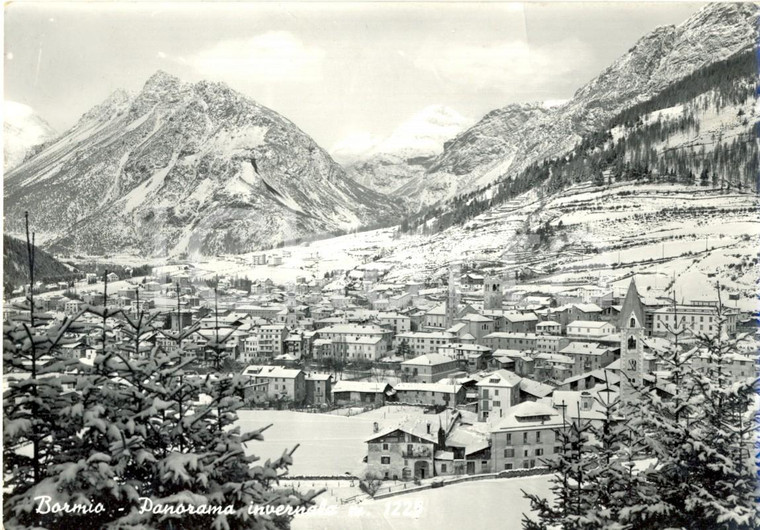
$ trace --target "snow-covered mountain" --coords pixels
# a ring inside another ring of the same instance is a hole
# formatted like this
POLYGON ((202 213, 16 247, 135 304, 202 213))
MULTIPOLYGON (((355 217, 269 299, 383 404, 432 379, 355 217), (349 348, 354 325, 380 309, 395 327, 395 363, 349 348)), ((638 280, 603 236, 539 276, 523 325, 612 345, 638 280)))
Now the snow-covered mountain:
POLYGON ((343 164, 352 179, 370 188, 383 193, 392 193, 413 178, 422 175, 427 169, 432 158, 443 152, 444 143, 473 123, 451 108, 441 105, 433 105, 425 108, 400 125, 387 138, 375 138, 362 134, 345 139, 335 145, 331 151, 337 160, 343 164))
POLYGON ((285 118, 221 84, 206 82, 191 84, 160 71, 148 80, 139 94, 133 96, 120 90, 85 114, 74 127, 5 177, 5 211, 6 233, 19 229, 23 211, 29 209, 38 238, 58 250, 94 253, 129 251, 160 255, 239 252, 324 233, 355 228, 399 215, 400 207, 386 197, 354 183, 321 147, 285 118))
POLYGON ((512 105, 489 113, 480 121, 445 145, 444 152, 433 160, 428 170, 408 183, 399 193, 404 194, 413 191, 427 204, 480 188, 495 180, 512 176, 533 162, 567 152, 586 134, 600 128, 611 118, 635 103, 647 100, 699 68, 724 59, 744 49, 751 48, 757 41, 758 5, 746 3, 707 5, 680 25, 660 27, 642 38, 628 51, 597 77, 578 90, 572 99, 562 105, 550 107, 538 104, 512 105))
POLYGON ((36 114, 32 108, 26 105, 11 101, 5 101, 3 108, 4 131, 3 140, 3 147, 4 159, 3 164, 4 170, 8 171, 22 163, 25 157, 36 147, 55 137, 55 131, 46 121, 36 114))

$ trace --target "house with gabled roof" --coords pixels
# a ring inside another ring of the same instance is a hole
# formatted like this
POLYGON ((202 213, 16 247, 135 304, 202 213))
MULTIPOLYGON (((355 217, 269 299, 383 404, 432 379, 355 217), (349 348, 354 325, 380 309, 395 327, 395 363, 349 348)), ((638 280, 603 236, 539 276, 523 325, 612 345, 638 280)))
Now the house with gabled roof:
POLYGON ((491 470, 490 434, 477 423, 471 413, 447 409, 440 413, 403 421, 380 430, 366 440, 368 446, 367 461, 367 472, 379 477, 397 480, 421 479, 437 476, 483 473, 491 470))
POLYGON ((519 385, 522 378, 513 372, 501 369, 487 375, 477 383, 479 397, 478 402, 478 417, 479 421, 487 421, 504 417, 507 410, 511 407, 519 403, 519 385))
POLYGON ((559 411, 547 403, 525 402, 513 407, 505 417, 494 424, 491 431, 491 451, 493 462, 493 472, 523 468, 527 469, 542 465, 540 461, 562 451, 560 441, 556 436, 555 430, 561 428, 565 423, 559 411))
POLYGON ((408 382, 427 383, 432 383, 448 377, 459 370, 459 364, 455 358, 435 353, 427 353, 401 363, 402 374, 408 382))
POLYGON ((373 404, 380 405, 385 404, 386 400, 395 400, 395 392, 390 384, 364 381, 338 381, 332 388, 333 402, 340 404, 349 404, 353 403, 362 404, 373 404))

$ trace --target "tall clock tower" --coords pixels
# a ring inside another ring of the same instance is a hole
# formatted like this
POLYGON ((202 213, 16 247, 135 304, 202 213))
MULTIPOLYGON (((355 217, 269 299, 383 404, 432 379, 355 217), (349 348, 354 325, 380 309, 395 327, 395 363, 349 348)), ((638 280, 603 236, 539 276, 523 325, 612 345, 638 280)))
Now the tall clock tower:
POLYGON ((621 400, 624 404, 636 401, 637 397, 636 387, 641 388, 644 373, 643 344, 645 321, 645 312, 633 278, 630 283, 619 317, 618 325, 621 337, 621 350, 620 363, 621 379, 620 384, 621 400))

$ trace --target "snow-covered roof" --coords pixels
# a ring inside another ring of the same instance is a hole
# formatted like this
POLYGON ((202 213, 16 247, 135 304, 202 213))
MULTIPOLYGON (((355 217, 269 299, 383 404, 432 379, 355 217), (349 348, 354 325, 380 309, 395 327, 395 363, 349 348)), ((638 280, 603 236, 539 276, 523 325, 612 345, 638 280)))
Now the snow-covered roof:
POLYGON ((537 335, 534 333, 507 332, 495 332, 487 335, 483 338, 486 339, 491 338, 495 339, 502 338, 513 338, 536 339, 537 335))
POLYGON ((307 380, 318 381, 324 381, 332 378, 332 374, 318 373, 311 373, 306 375, 305 379, 307 380))
POLYGON ((393 388, 398 392, 406 391, 423 392, 436 392, 454 394, 458 392, 461 388, 461 385, 454 384, 434 383, 399 383, 393 388))
POLYGON ((469 313, 459 318, 460 321, 477 322, 481 323, 494 322, 491 318, 486 317, 476 313, 469 313))
POLYGON ((609 349, 600 345, 595 342, 572 342, 558 352, 565 355, 602 355, 609 351, 609 349))
POLYGON ((507 431, 515 429, 543 428, 548 429, 557 427, 562 425, 563 421, 559 412, 548 404, 528 401, 521 403, 510 408, 506 417, 493 426, 492 431, 507 431))
POLYGON ((574 307, 586 313, 597 312, 601 312, 603 309, 596 304, 590 303, 576 303, 571 305, 575 306, 574 307))
POLYGON ((299 369, 292 369, 276 366, 272 366, 250 365, 243 370, 243 375, 249 375, 257 377, 278 378, 287 378, 291 379, 296 377, 303 372, 299 369))
POLYGON ((508 313, 503 316, 508 321, 513 323, 520 322, 528 322, 537 321, 538 317, 533 313, 508 313))
POLYGON ((513 387, 519 385, 521 380, 521 377, 514 373, 503 369, 500 369, 488 375, 478 382, 476 386, 486 386, 490 387, 494 386, 503 387, 513 387))
POLYGON ((427 366, 431 366, 448 363, 450 363, 454 360, 449 357, 440 354, 432 353, 428 353, 403 362, 402 365, 413 365, 417 366, 422 365, 427 366))
POLYGON ((339 381, 333 386, 332 393, 347 392, 383 393, 390 385, 388 383, 384 383, 361 381, 339 381))
POLYGON ((374 324, 352 324, 342 323, 325 327, 318 330, 321 333, 361 334, 384 334, 389 331, 374 324))
POLYGON ((577 320, 568 324, 568 326, 579 327, 585 327, 593 329, 599 329, 605 327, 615 327, 608 322, 602 321, 593 321, 577 320))
POLYGON ((520 390, 537 398, 542 398, 551 395, 554 391, 554 387, 549 385, 525 378, 520 381, 520 390))

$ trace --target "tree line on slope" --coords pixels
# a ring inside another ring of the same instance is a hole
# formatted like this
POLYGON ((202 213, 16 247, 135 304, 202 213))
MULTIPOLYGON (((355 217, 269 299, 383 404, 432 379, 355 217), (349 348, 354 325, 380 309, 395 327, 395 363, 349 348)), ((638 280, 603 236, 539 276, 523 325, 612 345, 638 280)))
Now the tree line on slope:
POLYGON ((680 116, 667 120, 644 121, 643 116, 658 110, 688 103, 701 96, 702 111, 711 104, 718 111, 729 105, 742 105, 755 96, 756 63, 754 51, 746 51, 694 72, 645 102, 634 105, 613 118, 605 129, 587 134, 567 155, 533 163, 512 178, 504 178, 484 188, 464 194, 405 219, 399 228, 402 233, 416 232, 435 233, 465 222, 493 207, 506 202, 536 187, 540 194, 554 194, 575 183, 589 181, 602 185, 615 181, 641 181, 705 186, 724 190, 735 189, 758 192, 759 153, 755 137, 755 124, 750 125, 745 117, 743 121, 748 131, 728 141, 719 135, 711 140, 714 144, 709 152, 703 145, 692 148, 670 149, 660 144, 677 133, 699 132, 699 122, 695 117, 700 108, 688 108, 680 116), (624 134, 614 141, 611 131, 615 127, 624 127, 624 134))

